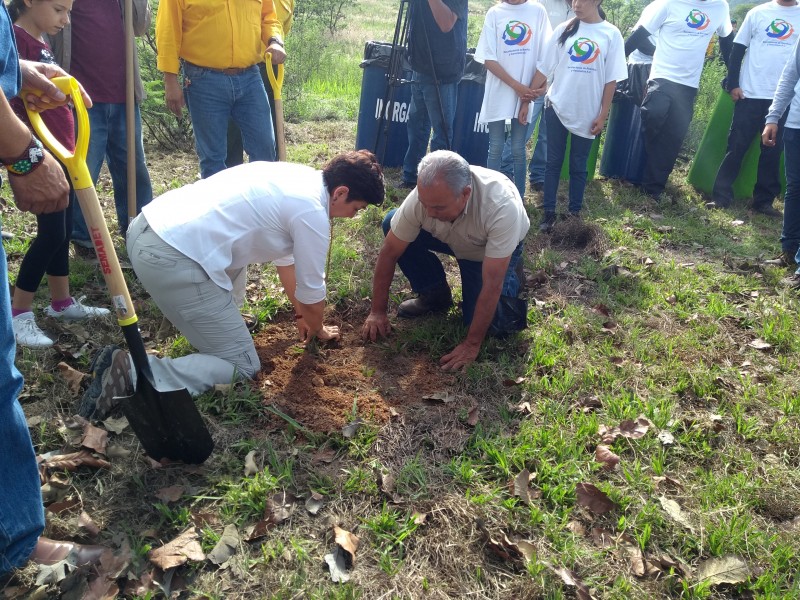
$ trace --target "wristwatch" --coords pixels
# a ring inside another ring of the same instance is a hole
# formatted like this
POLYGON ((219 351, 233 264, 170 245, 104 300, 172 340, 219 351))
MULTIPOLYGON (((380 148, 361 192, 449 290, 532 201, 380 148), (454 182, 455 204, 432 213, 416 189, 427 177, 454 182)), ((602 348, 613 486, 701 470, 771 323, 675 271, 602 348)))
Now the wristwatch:
POLYGON ((268 45, 270 45, 274 43, 282 47, 283 48, 284 47, 284 43, 280 38, 276 37, 270 37, 268 41, 268 45))
POLYGON ((35 136, 31 135, 31 141, 19 157, 11 160, 4 159, 0 159, 8 171, 10 175, 23 176, 33 172, 37 167, 41 165, 45 157, 43 147, 41 143, 35 136))

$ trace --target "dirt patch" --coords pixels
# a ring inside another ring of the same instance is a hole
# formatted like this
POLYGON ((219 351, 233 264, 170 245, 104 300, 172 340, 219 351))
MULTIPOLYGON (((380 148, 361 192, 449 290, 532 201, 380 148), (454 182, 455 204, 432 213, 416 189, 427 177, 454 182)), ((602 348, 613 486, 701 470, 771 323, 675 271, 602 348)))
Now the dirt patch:
POLYGON ((321 432, 336 431, 357 416, 378 423, 386 422, 394 411, 401 412, 420 403, 425 395, 453 386, 454 376, 442 372, 428 356, 399 354, 380 344, 364 344, 353 327, 343 328, 342 339, 337 343, 325 346, 314 352, 305 350, 297 340, 297 331, 293 322, 282 320, 266 325, 254 338, 263 369, 256 378, 256 385, 263 395, 265 403, 274 405, 280 410, 310 429, 321 432))

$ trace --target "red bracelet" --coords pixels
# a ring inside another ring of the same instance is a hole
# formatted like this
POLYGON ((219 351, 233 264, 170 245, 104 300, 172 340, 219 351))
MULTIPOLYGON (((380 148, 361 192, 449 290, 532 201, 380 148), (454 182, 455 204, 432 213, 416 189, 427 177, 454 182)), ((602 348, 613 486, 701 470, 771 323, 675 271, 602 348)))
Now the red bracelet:
POLYGON ((295 320, 299 320, 303 318, 304 317, 300 314, 295 314, 294 316, 295 320))

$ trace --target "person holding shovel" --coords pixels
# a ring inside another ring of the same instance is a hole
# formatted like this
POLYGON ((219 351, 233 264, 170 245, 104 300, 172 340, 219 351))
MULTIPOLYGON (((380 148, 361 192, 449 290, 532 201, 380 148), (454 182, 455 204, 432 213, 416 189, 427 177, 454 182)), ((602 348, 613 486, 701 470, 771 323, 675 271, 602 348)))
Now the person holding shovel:
MULTIPOLYGON (((239 377, 253 378, 260 369, 260 362, 251 336, 240 314, 233 282, 249 264, 273 262, 292 306, 300 339, 305 343, 317 338, 324 341, 339 337, 338 327, 323 325, 326 292, 325 270, 330 238, 330 220, 335 217, 350 218, 369 205, 381 205, 384 197, 384 177, 374 154, 361 150, 336 155, 321 171, 303 165, 257 161, 227 169, 203 180, 169 192, 152 201, 131 224, 127 237, 128 255, 139 280, 164 314, 199 352, 176 359, 149 357, 156 390, 164 391, 184 388, 195 396, 218 384, 227 384, 239 377)), ((91 386, 83 397, 79 413, 90 416, 106 410, 109 400, 133 389, 130 368, 113 377, 99 372, 95 380, 106 384, 91 386)))
MULTIPOLYGON (((23 385, 23 378, 14 363, 16 348, 12 327, 10 302, 7 285, 0 287, 0 577, 30 561, 51 564, 71 556, 71 563, 78 565, 98 561, 104 548, 52 540, 41 537, 45 522, 40 488, 41 484, 36 459, 24 413, 17 399, 23 385)), ((9 170, 9 183, 19 209, 37 214, 50 213, 66 209, 69 201, 69 185, 59 164, 50 153, 42 149, 24 122, 15 115, 8 101, 18 94, 21 86, 43 91, 42 98, 28 95, 38 110, 62 105, 66 99, 48 79, 65 73, 54 65, 19 61, 9 16, 4 2, 0 10, 0 132, 0 160, 9 170)), ((0 244, 0 281, 7 281, 7 264, 4 250, 0 244)))

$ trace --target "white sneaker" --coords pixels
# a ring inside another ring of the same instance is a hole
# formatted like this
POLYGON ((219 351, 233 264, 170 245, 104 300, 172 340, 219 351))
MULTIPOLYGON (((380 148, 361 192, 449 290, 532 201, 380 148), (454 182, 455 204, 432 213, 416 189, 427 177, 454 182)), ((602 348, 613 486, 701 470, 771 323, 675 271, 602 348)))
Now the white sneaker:
POLYGON ((109 310, 104 308, 87 306, 81 303, 86 298, 83 296, 79 299, 72 298, 73 303, 62 311, 56 311, 51 306, 47 306, 44 310, 45 314, 50 317, 67 321, 83 320, 84 319, 105 316, 110 314, 109 310))
POLYGON ((16 341, 18 345, 31 348, 44 348, 52 346, 55 342, 45 335, 35 322, 34 314, 29 311, 16 316, 12 318, 12 325, 16 341))

